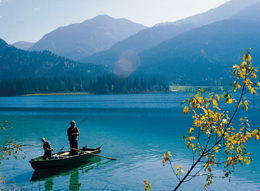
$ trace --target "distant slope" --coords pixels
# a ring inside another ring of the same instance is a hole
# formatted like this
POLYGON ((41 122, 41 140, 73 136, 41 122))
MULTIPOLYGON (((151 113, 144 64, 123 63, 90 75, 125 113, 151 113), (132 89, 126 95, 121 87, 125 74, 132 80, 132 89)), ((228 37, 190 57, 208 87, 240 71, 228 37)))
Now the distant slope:
POLYGON ((253 21, 260 22, 260 2, 256 3, 252 5, 251 5, 244 9, 240 11, 236 14, 229 18, 229 19, 234 20, 242 20, 246 21, 248 20, 253 21))
POLYGON ((17 42, 13 44, 12 45, 17 48, 24 50, 28 50, 30 48, 35 44, 33 43, 24 41, 20 41, 18 42, 17 42))
POLYGON ((79 75, 96 76, 108 73, 104 68, 100 66, 96 66, 89 64, 78 63, 69 59, 58 56, 48 51, 38 52, 31 52, 18 49, 13 46, 7 44, 4 40, 0 39, 0 81, 6 79, 32 78, 62 76, 79 75))
POLYGON ((144 25, 137 24, 125 19, 115 19, 110 17, 106 15, 101 15, 91 19, 78 24, 73 24, 64 27, 60 27, 46 35, 32 46, 29 50, 48 50, 56 54, 75 60, 77 60, 90 55, 97 52, 105 50, 109 48, 113 45, 119 41, 124 39, 146 28, 144 25))
POLYGON ((206 25, 214 22, 224 20, 229 18, 243 10, 247 7, 253 5, 251 4, 259 3, 259 0, 246 0, 248 1, 240 0, 232 0, 230 1, 225 3, 214 9, 210 9, 210 10, 203 13, 188 17, 184 19, 179 20, 175 22, 171 22, 161 23, 155 26, 175 25, 191 23, 198 26, 206 25))
POLYGON ((206 82, 218 84, 223 83, 229 84, 230 80, 230 75, 231 65, 238 64, 242 61, 239 53, 244 49, 252 47, 257 49, 251 53, 254 61, 259 67, 260 63, 260 40, 259 36, 260 26, 260 22, 235 20, 225 20, 188 31, 170 40, 160 44, 154 48, 144 51, 140 55, 140 66, 134 74, 135 75, 158 75, 167 77, 170 83, 171 82, 182 84, 193 84, 198 83, 205 84, 206 82))
POLYGON ((109 49, 92 55, 88 57, 84 58, 78 61, 89 63, 100 64, 109 66, 110 68, 114 68, 115 64, 121 60, 126 56, 128 57, 132 55, 133 56, 138 55, 138 53, 146 49, 149 49, 157 45, 162 42, 170 39, 184 32, 194 28, 194 25, 188 25, 168 26, 162 26, 149 28, 141 31, 134 35, 133 35, 126 39, 119 42, 114 45, 109 49))
POLYGON ((85 58, 78 60, 84 62, 90 62, 96 64, 100 64, 107 65, 115 73, 119 75, 129 75, 139 67, 140 63, 139 52, 143 51, 143 50, 152 48, 161 43, 177 36, 187 31, 195 28, 199 26, 208 24, 218 20, 238 17, 242 17, 248 15, 250 21, 252 17, 256 17, 257 13, 250 13, 251 15, 250 17, 248 12, 252 12, 250 7, 255 7, 255 10, 260 10, 257 5, 258 0, 250 0, 246 2, 239 0, 233 0, 222 5, 217 8, 213 9, 201 14, 194 16, 172 23, 165 23, 161 25, 157 25, 153 27, 143 30, 132 36, 113 45, 110 49, 96 53, 85 58))

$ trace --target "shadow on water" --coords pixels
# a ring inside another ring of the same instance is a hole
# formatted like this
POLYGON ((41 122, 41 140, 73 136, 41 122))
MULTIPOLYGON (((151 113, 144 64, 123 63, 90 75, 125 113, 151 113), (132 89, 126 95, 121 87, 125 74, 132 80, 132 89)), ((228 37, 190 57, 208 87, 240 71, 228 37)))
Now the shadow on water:
POLYGON ((66 167, 62 167, 47 169, 36 170, 32 175, 30 182, 34 183, 37 182, 45 181, 44 185, 46 190, 52 190, 54 184, 53 179, 57 177, 65 176, 69 175, 70 176, 69 187, 70 190, 80 190, 81 185, 79 179, 79 174, 82 173, 86 173, 91 170, 100 166, 106 164, 111 161, 107 161, 103 163, 101 162, 101 158, 97 156, 95 156, 86 161, 86 164, 79 166, 79 164, 76 164, 72 166, 66 167))

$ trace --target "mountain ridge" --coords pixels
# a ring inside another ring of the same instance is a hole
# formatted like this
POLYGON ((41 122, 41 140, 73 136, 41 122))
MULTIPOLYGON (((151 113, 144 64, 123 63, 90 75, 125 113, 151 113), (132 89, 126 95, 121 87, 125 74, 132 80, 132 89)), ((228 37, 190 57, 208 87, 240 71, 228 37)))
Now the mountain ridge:
POLYGON ((13 79, 39 78, 42 77, 68 76, 75 75, 96 76, 109 73, 104 66, 97 66, 90 64, 79 63, 70 59, 61 57, 48 51, 32 51, 32 52, 19 49, 11 45, 9 45, 2 39, 0 39, 0 80, 13 79))
POLYGON ((79 59, 100 51, 105 50, 111 47, 115 43, 136 33, 148 27, 142 26, 144 25, 134 23, 126 19, 114 19, 107 15, 99 15, 99 16, 86 20, 81 23, 77 23, 71 24, 67 26, 60 27, 53 31, 45 35, 29 49, 31 51, 48 50, 52 52, 61 56, 69 58, 75 60, 79 59))

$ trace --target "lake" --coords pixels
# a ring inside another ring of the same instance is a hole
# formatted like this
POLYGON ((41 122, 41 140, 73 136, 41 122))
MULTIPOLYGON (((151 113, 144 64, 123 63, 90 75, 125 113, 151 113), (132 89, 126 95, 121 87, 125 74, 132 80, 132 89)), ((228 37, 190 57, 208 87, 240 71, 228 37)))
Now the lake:
MULTIPOLYGON (((192 123, 192 117, 183 115, 183 108, 180 104, 183 99, 189 97, 189 93, 167 93, 163 94, 141 94, 119 95, 86 95, 52 96, 6 97, 0 97, 0 121, 2 125, 5 120, 12 122, 13 128, 1 131, 0 138, 1 145, 7 138, 24 145, 35 145, 41 143, 40 138, 45 137, 52 145, 56 153, 63 147, 68 150, 69 144, 66 132, 71 120, 75 120, 79 125, 80 134, 78 142, 79 147, 85 146, 92 147, 102 146, 101 155, 119 159, 114 161, 94 156, 91 163, 73 168, 65 168, 57 170, 52 170, 39 174, 35 173, 29 163, 30 159, 43 154, 42 146, 24 146, 22 150, 28 154, 24 161, 20 158, 2 162, 0 173, 6 177, 6 184, 0 184, 2 189, 11 189, 15 180, 18 188, 25 190, 103 190, 111 191, 124 190, 144 190, 143 180, 150 181, 153 191, 162 191, 173 190, 178 182, 170 167, 169 163, 162 165, 163 154, 169 150, 174 156, 170 158, 174 166, 181 164, 186 172, 192 162, 191 150, 187 150, 181 136, 187 133, 192 123)), ((244 164, 242 168, 238 164, 231 176, 231 183, 227 179, 215 178, 208 190, 260 190, 260 169, 259 165, 260 159, 259 147, 260 142, 250 141, 247 146, 254 159, 249 166, 244 164)), ((251 101, 251 105, 248 112, 240 112, 238 118, 246 114, 253 129, 260 126, 259 115, 259 96, 254 96, 251 101)), ((198 177, 182 185, 179 190, 203 190, 206 177, 198 177)), ((218 177, 222 176, 222 168, 216 167, 213 172, 218 177)), ((228 105, 224 105, 224 109, 228 109, 228 105)))

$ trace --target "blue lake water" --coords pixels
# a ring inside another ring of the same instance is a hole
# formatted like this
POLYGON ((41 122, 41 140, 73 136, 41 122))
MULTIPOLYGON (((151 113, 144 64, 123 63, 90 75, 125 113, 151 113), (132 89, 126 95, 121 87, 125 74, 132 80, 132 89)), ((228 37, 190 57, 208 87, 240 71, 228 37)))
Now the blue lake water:
MULTIPOLYGON (((192 154, 187 150, 181 137, 188 131, 192 123, 192 116, 183 116, 181 101, 190 95, 186 93, 170 93, 168 94, 148 94, 114 95, 41 96, 21 97, 0 97, 0 122, 7 121, 11 122, 14 128, 1 131, 0 138, 0 144, 7 138, 24 145, 35 145, 43 137, 50 141, 55 151, 59 151, 63 146, 66 151, 69 147, 66 131, 71 120, 75 120, 79 124, 88 116, 87 120, 79 126, 80 133, 79 140, 79 147, 86 145, 90 147, 102 146, 102 155, 119 159, 114 161, 103 158, 93 158, 92 163, 74 168, 66 168, 48 172, 39 179, 29 164, 30 159, 43 154, 42 146, 36 147, 29 146, 22 149, 28 154, 24 161, 20 158, 2 162, 0 171, 1 175, 6 177, 6 185, 0 184, 0 188, 9 189, 13 186, 12 181, 14 180, 19 189, 28 190, 105 190, 109 191, 124 190, 144 190, 143 180, 147 180, 151 183, 153 191, 162 191, 173 190, 178 183, 168 163, 164 167, 162 164, 163 154, 168 151, 172 152, 173 156, 171 160, 174 166, 181 164, 186 172, 192 162, 192 154)), ((237 167, 231 177, 231 183, 227 179, 215 178, 208 190, 260 190, 260 166, 260 155, 259 150, 260 142, 250 141, 247 145, 254 159, 249 166, 237 167)), ((253 129, 260 126, 259 115, 259 96, 254 96, 249 110, 246 114, 253 129)), ((198 177, 182 185, 179 190, 204 190, 205 177, 198 177)), ((222 174, 222 168, 216 167, 213 172, 219 178, 222 174)), ((244 112, 238 114, 243 117, 244 112)), ((226 104, 223 109, 228 109, 226 104)))

